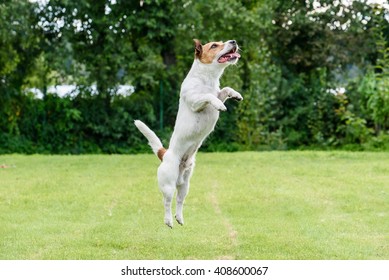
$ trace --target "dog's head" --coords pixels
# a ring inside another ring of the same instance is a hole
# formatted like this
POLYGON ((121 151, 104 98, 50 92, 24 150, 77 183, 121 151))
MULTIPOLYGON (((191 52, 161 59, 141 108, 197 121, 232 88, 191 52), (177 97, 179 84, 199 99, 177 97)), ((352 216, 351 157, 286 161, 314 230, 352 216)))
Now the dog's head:
POLYGON ((239 48, 235 40, 231 40, 224 42, 210 42, 204 45, 202 45, 200 41, 194 38, 195 46, 195 59, 198 59, 201 63, 206 64, 215 64, 227 66, 231 64, 236 64, 240 57, 240 55, 238 52, 239 48))

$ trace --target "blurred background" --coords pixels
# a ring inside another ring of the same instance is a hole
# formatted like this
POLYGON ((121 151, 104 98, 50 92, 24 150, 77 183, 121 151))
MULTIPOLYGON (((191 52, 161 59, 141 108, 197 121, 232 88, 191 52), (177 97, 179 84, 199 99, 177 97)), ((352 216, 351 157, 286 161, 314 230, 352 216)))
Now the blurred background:
POLYGON ((163 138, 166 147, 173 128, 178 104, 180 86, 194 59, 193 37, 205 42, 235 39, 241 48, 242 57, 237 66, 228 67, 222 79, 221 86, 230 86, 242 93, 245 99, 239 104, 232 101, 227 102, 228 111, 222 114, 216 129, 203 146, 202 151, 271 150, 305 149, 389 150, 389 6, 387 0, 264 0, 260 1, 120 0, 13 0, 0 2, 0 153, 51 153, 62 154, 101 153, 132 153, 149 151, 146 141, 133 125, 133 119, 141 119, 153 128, 163 138))

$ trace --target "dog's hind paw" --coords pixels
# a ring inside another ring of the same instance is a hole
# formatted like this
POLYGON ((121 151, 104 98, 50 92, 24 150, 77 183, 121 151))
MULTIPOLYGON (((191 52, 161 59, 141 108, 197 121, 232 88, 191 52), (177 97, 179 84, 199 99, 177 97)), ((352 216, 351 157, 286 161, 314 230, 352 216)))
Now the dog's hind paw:
POLYGON ((171 229, 173 229, 173 224, 168 223, 164 223, 171 229))
POLYGON ((182 227, 184 225, 184 221, 182 217, 177 217, 177 216, 176 214, 175 218, 179 225, 180 224, 182 227))
POLYGON ((173 224, 172 220, 165 220, 165 224, 172 229, 173 228, 173 224))

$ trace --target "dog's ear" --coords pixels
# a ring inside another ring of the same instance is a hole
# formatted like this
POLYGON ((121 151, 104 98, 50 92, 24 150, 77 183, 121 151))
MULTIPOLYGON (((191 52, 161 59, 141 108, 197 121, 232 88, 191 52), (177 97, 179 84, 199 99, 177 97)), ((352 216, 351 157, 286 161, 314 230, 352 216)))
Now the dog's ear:
POLYGON ((195 58, 200 59, 202 54, 202 46, 200 40, 196 39, 193 39, 193 40, 195 44, 195 58))

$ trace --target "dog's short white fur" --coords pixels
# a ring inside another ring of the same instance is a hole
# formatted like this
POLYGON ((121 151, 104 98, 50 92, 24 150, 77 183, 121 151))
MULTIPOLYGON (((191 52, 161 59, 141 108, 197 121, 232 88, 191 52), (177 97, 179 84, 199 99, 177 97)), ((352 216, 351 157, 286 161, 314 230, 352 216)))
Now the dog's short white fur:
POLYGON ((219 80, 227 66, 236 63, 240 57, 236 41, 232 40, 224 42, 212 42, 202 45, 199 40, 195 40, 195 58, 191 68, 181 87, 178 113, 173 133, 167 151, 163 146, 160 140, 153 131, 148 128, 143 122, 136 120, 135 125, 148 140, 153 151, 162 161, 158 169, 158 181, 160 189, 163 194, 165 211, 164 221, 169 227, 173 227, 173 222, 171 206, 175 190, 177 190, 175 218, 179 224, 184 225, 183 210, 183 204, 189 190, 189 183, 195 164, 195 155, 205 138, 212 132, 219 117, 219 112, 228 110, 223 103, 230 97, 239 101, 243 100, 241 94, 229 87, 220 88, 219 80))

